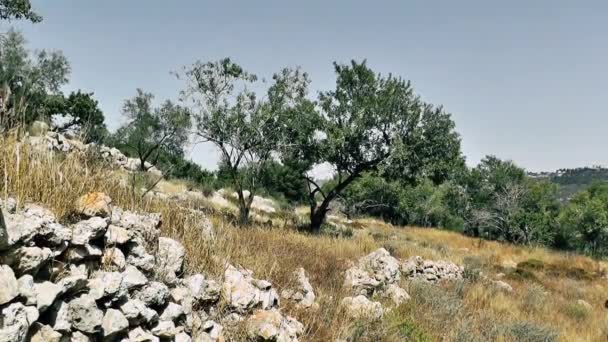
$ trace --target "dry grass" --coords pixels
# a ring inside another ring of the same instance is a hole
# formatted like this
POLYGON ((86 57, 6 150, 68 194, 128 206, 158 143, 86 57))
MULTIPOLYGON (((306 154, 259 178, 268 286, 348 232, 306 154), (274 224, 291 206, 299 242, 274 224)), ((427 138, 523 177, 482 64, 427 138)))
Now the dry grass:
MULTIPOLYGON (((300 233, 284 219, 283 224, 260 225, 245 229, 236 227, 220 212, 208 209, 217 236, 212 242, 206 241, 199 233, 201 214, 190 209, 200 207, 202 203, 166 201, 141 196, 129 183, 130 178, 89 156, 54 156, 36 153, 12 138, 5 138, 0 141, 0 189, 2 196, 15 196, 18 200, 40 202, 54 211, 61 220, 69 221, 74 210, 74 202, 80 195, 93 191, 105 191, 116 204, 127 209, 163 213, 163 234, 180 240, 186 246, 188 272, 203 272, 219 278, 226 261, 252 269, 257 277, 271 280, 279 290, 290 283, 290 274, 298 267, 305 267, 316 291, 320 306, 318 311, 301 311, 284 303, 284 310, 298 318, 306 327, 305 341, 333 341, 339 338, 347 338, 351 341, 549 341, 553 340, 566 341, 605 341, 608 335, 604 303, 608 296, 606 280, 603 276, 604 263, 581 256, 551 251, 541 248, 528 248, 469 238, 456 233, 431 229, 399 228, 370 219, 360 220, 350 223, 357 233, 349 240, 300 233), (493 280, 497 273, 507 273, 505 280, 513 286, 514 292, 509 294, 498 291, 483 280, 434 286, 403 281, 402 285, 412 295, 412 300, 393 310, 380 322, 348 322, 340 312, 338 303, 344 295, 342 288, 343 274, 349 262, 382 246, 399 259, 417 255, 431 259, 446 259, 460 264, 474 257, 485 276, 493 280), (502 269, 503 262, 513 262, 525 266, 530 259, 539 260, 543 267, 523 270, 519 273, 502 269), (593 306, 588 312, 575 302, 582 298, 593 306)), ((180 187, 170 186, 170 191, 179 191, 180 187)))

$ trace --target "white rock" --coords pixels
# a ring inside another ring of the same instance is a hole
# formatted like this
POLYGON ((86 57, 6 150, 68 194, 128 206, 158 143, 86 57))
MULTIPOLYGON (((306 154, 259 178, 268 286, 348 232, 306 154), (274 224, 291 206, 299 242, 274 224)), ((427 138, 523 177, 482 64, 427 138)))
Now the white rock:
POLYGON ((196 274, 187 278, 185 282, 188 287, 191 295, 197 302, 201 303, 210 302, 214 302, 218 300, 220 294, 220 290, 219 284, 213 280, 206 280, 202 274, 196 274))
POLYGON ((105 241, 106 245, 121 245, 125 244, 131 240, 131 233, 126 229, 122 227, 114 225, 110 225, 107 230, 105 234, 105 241))
POLYGON ((50 314, 50 324, 53 329, 57 331, 64 332, 70 332, 71 328, 72 328, 68 309, 69 305, 62 300, 58 300, 49 310, 50 314))
POLYGON ((182 244, 172 239, 161 237, 158 242, 158 251, 156 255, 156 266, 155 271, 157 275, 167 283, 174 283, 182 270, 185 253, 185 250, 182 244))
POLYGON ((229 264, 224 274, 224 280, 222 288, 222 296, 229 306, 238 312, 244 313, 253 308, 259 301, 259 289, 251 283, 251 276, 249 271, 237 269, 229 264))
POLYGON ((78 212, 88 217, 95 217, 93 216, 105 217, 109 216, 111 212, 111 205, 112 201, 110 197, 104 193, 100 192, 94 192, 83 195, 76 202, 76 207, 78 212))
POLYGON ((104 251, 102 258, 102 264, 103 264, 117 270, 122 271, 126 266, 126 259, 122 251, 118 248, 109 248, 104 251))
POLYGON ((129 249, 128 254, 126 260, 127 264, 134 266, 144 271, 149 272, 153 272, 155 265, 155 258, 145 250, 145 248, 139 243, 133 242, 129 244, 129 249))
POLYGON ((578 299, 577 302, 578 305, 583 308, 587 311, 592 311, 593 308, 591 304, 590 304, 586 301, 582 299, 578 299))
POLYGON ((155 342, 159 341, 159 338, 144 330, 140 327, 139 327, 130 331, 128 334, 129 339, 127 340, 130 342, 155 342))
POLYGON ((134 288, 141 287, 147 283, 148 281, 145 275, 134 266, 127 266, 123 272, 122 271, 124 285, 129 290, 134 288))
POLYGON ((251 339, 265 341, 289 341, 293 342, 298 341, 298 337, 303 334, 304 328, 302 324, 296 320, 290 317, 285 317, 276 309, 270 310, 256 310, 253 315, 248 318, 247 323, 247 331, 248 335, 251 339))
POLYGON ((112 297, 114 301, 118 301, 124 298, 128 295, 128 282, 124 281, 123 274, 116 272, 97 272, 92 279, 89 280, 88 285, 90 289, 89 294, 96 300, 108 297, 112 297))
POLYGON ((183 332, 178 334, 175 337, 174 342, 191 342, 192 340, 190 336, 186 333, 183 332))
POLYGON ((70 337, 70 342, 90 342, 91 340, 89 337, 82 333, 78 331, 76 331, 72 333, 70 337))
POLYGON ((68 312, 72 327, 84 333, 95 333, 100 331, 103 321, 104 314, 98 307, 93 297, 87 294, 84 294, 72 300, 68 304, 68 312))
MULTIPOLYGON (((5 265, 0 265, 0 306, 11 301, 20 294, 20 284, 17 280, 13 271, 9 266, 5 265)), ((33 284, 33 278, 32 281, 33 284)))
POLYGON ((169 302, 165 308, 163 310, 159 317, 160 320, 165 321, 177 321, 180 317, 184 315, 184 310, 181 305, 171 302, 169 302))
POLYGON ((62 286, 46 281, 42 283, 38 283, 34 284, 34 291, 36 295, 36 306, 40 313, 46 311, 54 302, 62 290, 62 286))
POLYGON ((60 295, 63 295, 67 293, 73 293, 81 290, 87 287, 88 281, 85 275, 77 273, 77 274, 70 275, 63 278, 57 283, 61 288, 60 295))
POLYGON ((355 297, 347 297, 342 300, 341 304, 345 311, 348 317, 355 319, 378 319, 382 317, 384 312, 382 305, 378 302, 373 302, 368 299, 364 295, 360 295, 355 297))
POLYGON ((284 290, 281 294, 283 298, 289 299, 294 301, 299 306, 306 308, 312 307, 315 302, 316 297, 313 289, 311 285, 304 269, 300 268, 294 272, 295 284, 293 288, 284 290))
POLYGON ((20 303, 13 303, 1 310, 0 329, 0 341, 17 342, 26 342, 27 334, 29 328, 39 317, 38 311, 32 306, 27 307, 20 303))
POLYGON ((135 299, 131 299, 125 303, 120 306, 120 309, 125 316, 128 320, 131 325, 137 325, 143 323, 149 324, 158 320, 158 316, 157 312, 152 309, 148 308, 142 301, 135 299))
POLYGON ((41 267, 51 260, 53 253, 49 248, 29 247, 21 247, 8 253, 3 256, 0 261, 6 264, 11 265, 13 269, 18 275, 29 274, 35 275, 41 267))
POLYGON ((395 284, 389 284, 383 293, 383 296, 391 299, 395 305, 400 305, 405 302, 409 300, 410 298, 409 294, 402 288, 395 284))
POLYGON ((33 330, 34 330, 31 337, 31 342, 60 342, 62 339, 62 334, 54 330, 50 326, 37 323, 33 330))
POLYGON ((129 323, 127 319, 122 313, 121 311, 109 308, 106 312, 103 318, 102 325, 103 335, 105 339, 110 339, 114 336, 127 330, 129 326, 129 323))
POLYGON ((505 282, 500 280, 496 281, 492 281, 492 285, 498 290, 505 291, 503 292, 511 293, 513 290, 512 286, 505 282))
POLYGON ((166 301, 169 296, 169 291, 168 287, 164 284, 160 282, 152 281, 147 284, 140 290, 136 293, 135 298, 140 300, 148 306, 154 307, 158 307, 164 305, 166 301))
POLYGON ((108 222, 104 218, 98 217, 93 217, 89 219, 77 223, 72 227, 73 233, 71 241, 73 245, 86 245, 91 241, 104 235, 108 226, 108 222))
POLYGON ((344 287, 351 290, 358 295, 371 295, 375 292, 377 288, 381 286, 381 282, 372 277, 368 272, 355 265, 348 269, 345 274, 345 278, 344 287))
POLYGON ((176 332, 176 328, 174 322, 170 321, 159 321, 151 330, 152 334, 158 337, 163 338, 171 338, 175 336, 176 332))

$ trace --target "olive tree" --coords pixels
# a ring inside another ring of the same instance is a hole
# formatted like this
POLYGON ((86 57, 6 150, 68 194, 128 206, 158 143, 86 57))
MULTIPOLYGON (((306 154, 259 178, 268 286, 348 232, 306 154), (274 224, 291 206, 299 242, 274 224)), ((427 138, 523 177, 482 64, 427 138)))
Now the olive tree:
MULTIPOLYGON (((366 64, 353 61, 346 65, 334 63, 337 78, 335 90, 320 93, 317 104, 312 105, 298 93, 295 101, 287 104, 292 110, 283 115, 283 141, 281 145, 282 156, 301 160, 305 170, 302 174, 309 184, 310 212, 310 231, 318 231, 326 218, 331 203, 350 185, 364 173, 390 167, 392 159, 415 161, 417 156, 426 156, 429 150, 452 151, 441 146, 459 144, 459 136, 453 131, 454 125, 446 125, 448 129, 436 131, 448 133, 433 139, 426 139, 424 131, 439 121, 451 122, 450 115, 444 112, 442 108, 426 104, 415 95, 409 81, 391 75, 383 76, 372 71, 366 64), (331 164, 336 174, 330 186, 322 186, 308 174, 314 166, 323 163, 331 164)), ((298 82, 291 82, 304 86, 308 83, 303 78, 298 82)), ((282 77, 288 81, 294 77, 282 77)), ((283 87, 290 90, 294 87, 283 87)))
POLYGON ((114 135, 111 143, 130 155, 136 156, 139 160, 140 171, 147 171, 150 160, 154 164, 162 151, 171 151, 175 153, 183 153, 183 147, 188 141, 188 136, 191 125, 191 115, 189 110, 168 100, 159 107, 154 109, 152 102, 154 95, 138 89, 136 97, 126 100, 123 106, 123 114, 128 120, 125 125, 119 128, 114 135))
POLYGON ((34 23, 42 21, 42 17, 33 11, 29 0, 0 0, 0 20, 26 19, 34 23))
POLYGON ((196 108, 196 125, 195 134, 200 142, 212 143, 219 150, 224 168, 237 194, 239 209, 239 223, 247 224, 252 203, 259 186, 261 173, 267 163, 272 160, 272 154, 276 147, 277 125, 276 117, 269 108, 269 104, 258 99, 253 91, 249 90, 248 86, 257 81, 257 77, 249 73, 228 58, 214 62, 196 62, 190 66, 184 67, 183 72, 177 75, 179 79, 184 79, 188 85, 182 93, 184 100, 190 101, 196 108))

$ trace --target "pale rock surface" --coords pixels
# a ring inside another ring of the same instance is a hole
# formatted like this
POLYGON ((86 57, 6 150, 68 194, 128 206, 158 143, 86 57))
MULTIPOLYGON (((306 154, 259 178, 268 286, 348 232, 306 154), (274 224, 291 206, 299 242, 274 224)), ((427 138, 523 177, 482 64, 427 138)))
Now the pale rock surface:
POLYGON ((33 323, 39 318, 39 314, 35 307, 25 306, 20 303, 13 303, 8 306, 3 308, 0 312, 2 319, 0 319, 0 341, 17 342, 25 342, 27 336, 28 330, 33 323))
POLYGON ((111 205, 112 201, 110 197, 104 193, 100 192, 94 192, 83 195, 76 202, 76 207, 78 212, 83 215, 90 217, 98 216, 101 217, 108 217, 111 213, 111 205))
POLYGON ((247 319, 247 332, 249 337, 255 340, 285 342, 293 342, 298 341, 298 337, 303 334, 303 325, 293 318, 284 316, 276 309, 270 310, 257 310, 247 319))
POLYGON ((36 323, 33 329, 31 338, 31 342, 60 342, 62 339, 62 334, 56 331, 51 327, 47 325, 36 323))
POLYGON ((346 314, 351 318, 356 319, 379 319, 384 315, 384 310, 379 302, 375 302, 371 301, 366 297, 361 295, 354 297, 347 297, 342 300, 341 304, 344 309, 346 314))
POLYGON ((118 334, 123 332, 127 330, 129 326, 129 323, 127 319, 122 313, 121 311, 109 308, 106 312, 103 318, 102 325, 103 334, 105 339, 110 339, 118 334))
POLYGON ((300 268, 294 272, 295 284, 293 288, 288 289, 284 290, 281 294, 283 298, 294 301, 297 305, 306 308, 312 307, 315 303, 316 296, 315 296, 313 288, 307 276, 306 275, 306 271, 302 268, 300 268))
POLYGON ((156 256, 156 264, 155 271, 158 276, 166 282, 170 284, 174 283, 176 281, 182 270, 185 254, 185 250, 182 244, 170 238, 160 237, 158 241, 158 250, 156 256))
MULTIPOLYGON (((9 266, 5 265, 0 265, 0 305, 8 303, 20 294, 20 285, 21 283, 17 280, 13 271, 9 266)), ((32 283, 33 285, 33 278, 30 276, 32 283)), ((29 295, 31 292, 26 291, 29 295)))
POLYGON ((84 333, 95 333, 100 331, 102 326, 104 314, 98 307, 93 297, 87 294, 84 294, 72 300, 68 304, 68 313, 72 327, 84 333))

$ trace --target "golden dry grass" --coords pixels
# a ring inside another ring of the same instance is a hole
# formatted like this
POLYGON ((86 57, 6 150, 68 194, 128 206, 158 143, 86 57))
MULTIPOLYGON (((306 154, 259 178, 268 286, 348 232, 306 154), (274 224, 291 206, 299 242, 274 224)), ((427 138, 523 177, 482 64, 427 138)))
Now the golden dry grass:
MULTIPOLYGON (((200 207, 202 203, 166 201, 141 196, 129 182, 129 177, 90 156, 65 156, 34 152, 25 144, 21 144, 14 138, 0 138, 0 192, 3 197, 14 196, 20 201, 34 201, 44 204, 55 212, 61 220, 70 220, 77 197, 92 191, 103 191, 111 197, 116 205, 128 209, 161 213, 163 217, 162 234, 181 240, 187 249, 187 272, 203 272, 215 277, 221 276, 225 261, 254 270, 256 277, 270 280, 280 290, 291 283, 290 275, 298 267, 305 267, 316 291, 320 307, 318 311, 299 310, 283 302, 283 310, 299 319, 307 327, 303 341, 331 341, 348 338, 352 341, 550 341, 550 331, 556 331, 558 341, 606 341, 608 333, 604 303, 608 297, 607 280, 603 276, 605 266, 602 262, 578 255, 478 240, 452 232, 430 229, 396 227, 371 219, 356 220, 350 223, 357 232, 351 239, 341 239, 300 233, 286 220, 281 224, 237 228, 219 212, 205 208, 215 227, 216 237, 209 243, 199 233, 202 214, 191 209, 200 207), (510 294, 498 291, 489 284, 489 279, 432 286, 401 281, 412 297, 411 301, 389 312, 382 321, 369 323, 348 321, 340 312, 339 303, 345 294, 342 289, 343 274, 350 262, 380 247, 384 247, 399 259, 417 255, 430 259, 442 259, 461 264, 476 261, 485 276, 495 280, 497 273, 508 273, 505 279, 515 290, 510 294), (532 259, 541 261, 542 269, 526 269, 523 275, 501 268, 504 262, 524 263, 532 259), (575 304, 581 298, 593 306, 588 313, 575 304)), ((169 186, 171 191, 179 191, 179 187, 169 186)))

